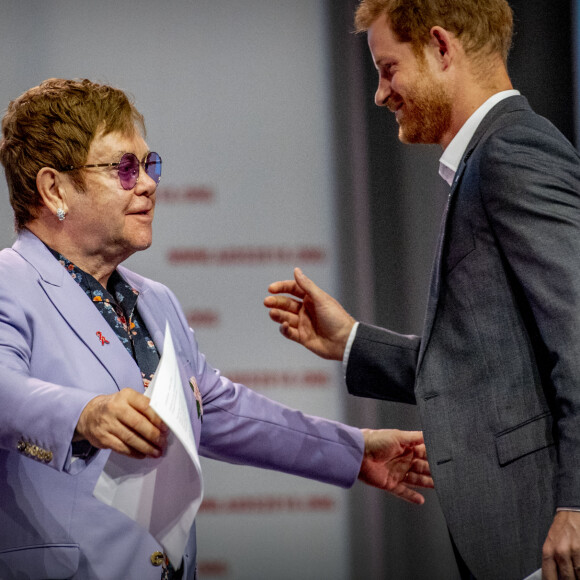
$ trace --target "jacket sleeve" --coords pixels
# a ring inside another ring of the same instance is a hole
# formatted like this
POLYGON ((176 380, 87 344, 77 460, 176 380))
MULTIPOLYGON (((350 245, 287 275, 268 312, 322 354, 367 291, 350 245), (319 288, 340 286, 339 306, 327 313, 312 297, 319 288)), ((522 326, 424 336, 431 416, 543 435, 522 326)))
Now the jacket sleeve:
POLYGON ((347 365, 346 379, 348 390, 353 395, 412 404, 416 403, 414 391, 416 367, 420 343, 420 338, 416 336, 398 334, 386 329, 360 323, 353 343, 347 365))
POLYGON ((188 326, 176 298, 169 293, 195 362, 196 375, 203 402, 203 420, 201 429, 200 454, 207 457, 231 463, 247 465, 274 470, 344 487, 352 487, 358 476, 363 456, 364 442, 361 430, 334 421, 305 414, 271 400, 240 384, 232 382, 209 364, 203 354, 199 351, 194 332, 188 326))

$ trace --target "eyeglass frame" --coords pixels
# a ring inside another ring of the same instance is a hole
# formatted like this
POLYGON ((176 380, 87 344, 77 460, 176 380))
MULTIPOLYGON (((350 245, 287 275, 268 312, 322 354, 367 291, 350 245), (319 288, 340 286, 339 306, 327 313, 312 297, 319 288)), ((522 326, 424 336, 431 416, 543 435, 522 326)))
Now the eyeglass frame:
MULTIPOLYGON (((162 165, 162 158, 157 152, 151 151, 146 154, 143 160, 140 161, 134 153, 127 152, 123 154, 118 162, 98 164, 89 164, 75 167, 71 165, 62 167, 59 171, 66 172, 89 168, 96 168, 117 167, 121 164, 122 160, 126 156, 131 156, 138 160, 139 172, 136 178, 135 183, 132 187, 128 188, 124 187, 120 178, 119 179, 122 188, 126 191, 128 191, 136 187, 140 177, 141 167, 149 177, 154 181, 156 181, 146 172, 145 166, 147 158, 152 154, 157 155, 160 165, 162 165)), ((155 184, 159 184, 161 177, 161 173, 155 184)))

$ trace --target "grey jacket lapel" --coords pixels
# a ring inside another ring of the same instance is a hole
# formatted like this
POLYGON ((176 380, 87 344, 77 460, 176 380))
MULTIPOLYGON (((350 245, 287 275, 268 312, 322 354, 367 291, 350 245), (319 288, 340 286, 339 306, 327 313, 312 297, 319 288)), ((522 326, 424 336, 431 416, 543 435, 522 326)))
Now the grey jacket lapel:
POLYGON ((432 273, 422 339, 418 359, 418 368, 420 367, 430 336, 437 308, 440 290, 443 250, 445 246, 446 230, 449 210, 457 188, 465 168, 468 157, 464 157, 456 173, 448 199, 443 213, 435 258, 433 265, 432 273))

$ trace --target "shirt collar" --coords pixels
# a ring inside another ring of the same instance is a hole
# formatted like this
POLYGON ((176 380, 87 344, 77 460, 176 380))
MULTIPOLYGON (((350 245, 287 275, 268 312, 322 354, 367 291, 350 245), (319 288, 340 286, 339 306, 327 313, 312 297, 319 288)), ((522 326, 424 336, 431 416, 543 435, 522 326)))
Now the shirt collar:
POLYGON ((110 277, 106 289, 92 276, 84 271, 58 252, 47 246, 53 256, 57 259, 93 302, 108 302, 114 305, 120 306, 128 316, 130 316, 136 304, 139 293, 128 284, 115 269, 110 277))
POLYGON ((469 143, 483 119, 492 108, 501 101, 509 97, 518 95, 521 93, 516 90, 507 90, 496 93, 482 104, 469 118, 464 124, 445 150, 439 161, 439 175, 451 186, 462 158, 469 143))

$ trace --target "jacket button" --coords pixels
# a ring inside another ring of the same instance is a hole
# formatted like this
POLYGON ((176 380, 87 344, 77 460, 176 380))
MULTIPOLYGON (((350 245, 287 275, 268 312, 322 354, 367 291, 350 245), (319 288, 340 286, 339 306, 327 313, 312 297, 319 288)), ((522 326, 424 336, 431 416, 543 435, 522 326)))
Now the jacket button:
POLYGON ((150 560, 152 565, 155 566, 160 566, 163 564, 164 560, 164 556, 163 552, 159 551, 157 551, 152 554, 151 553, 150 560))

